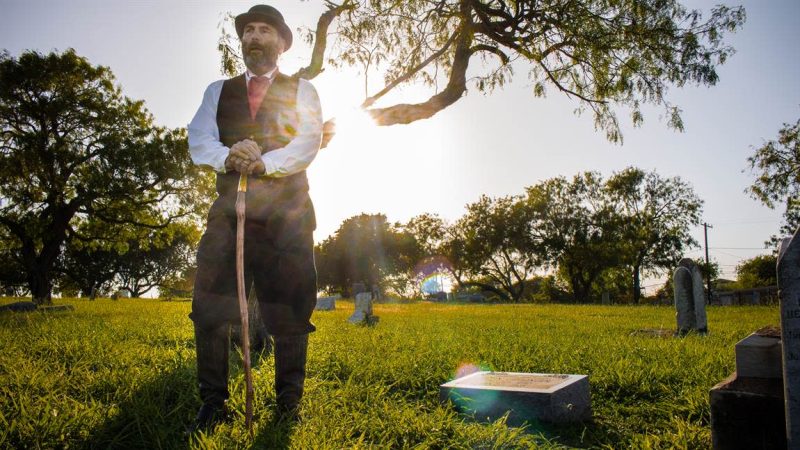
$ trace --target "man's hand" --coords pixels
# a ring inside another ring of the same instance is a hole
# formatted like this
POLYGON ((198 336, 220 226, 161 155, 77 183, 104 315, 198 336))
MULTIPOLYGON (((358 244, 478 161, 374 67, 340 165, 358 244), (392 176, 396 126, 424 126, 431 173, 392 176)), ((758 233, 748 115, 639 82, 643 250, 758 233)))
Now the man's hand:
POLYGON ((225 161, 225 166, 226 170, 235 170, 241 173, 250 174, 255 170, 258 170, 260 165, 260 172, 254 174, 260 174, 265 171, 263 163, 261 160, 261 151, 258 145, 253 141, 249 139, 238 142, 231 147, 229 154, 225 161))
POLYGON ((263 175, 266 171, 266 169, 263 160, 259 159, 251 163, 250 164, 247 169, 247 173, 253 175, 263 175))

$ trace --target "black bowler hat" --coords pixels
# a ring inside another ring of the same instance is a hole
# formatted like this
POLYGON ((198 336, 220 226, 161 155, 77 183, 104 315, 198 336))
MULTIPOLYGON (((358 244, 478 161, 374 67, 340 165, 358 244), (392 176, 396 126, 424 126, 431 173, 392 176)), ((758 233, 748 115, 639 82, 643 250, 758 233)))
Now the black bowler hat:
POLYGON ((293 37, 291 31, 285 22, 281 13, 274 7, 267 5, 255 5, 247 12, 236 16, 235 21, 235 25, 238 36, 241 40, 245 25, 251 22, 263 22, 274 26, 278 31, 284 40, 286 45, 284 50, 288 50, 291 46, 293 37))

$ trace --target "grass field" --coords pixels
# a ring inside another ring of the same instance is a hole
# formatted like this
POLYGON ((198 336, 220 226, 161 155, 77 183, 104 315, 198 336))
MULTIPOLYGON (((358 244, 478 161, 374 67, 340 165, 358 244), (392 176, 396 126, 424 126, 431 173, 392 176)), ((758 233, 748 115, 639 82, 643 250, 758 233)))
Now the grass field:
POLYGON ((189 442, 181 434, 200 406, 195 384, 193 331, 188 317, 190 303, 132 300, 56 301, 75 305, 74 313, 5 313, 0 316, 0 448, 417 448, 710 448, 708 389, 734 371, 733 344, 759 327, 779 323, 778 307, 729 307, 708 309, 710 335, 679 338, 632 335, 636 329, 674 328, 674 310, 667 307, 532 305, 443 305, 439 304, 375 305, 380 324, 371 328, 346 324, 353 303, 339 302, 334 312, 316 312, 313 320, 319 330, 311 336, 306 395, 302 407, 303 422, 292 426, 273 421, 274 396, 272 358, 266 357, 254 365, 256 434, 252 440, 245 429, 243 376, 238 361, 232 365, 231 404, 237 416, 214 433, 189 442), (501 421, 479 424, 438 403, 438 385, 451 379, 459 367, 469 365, 505 371, 589 374, 594 421, 583 425, 510 427, 501 421))

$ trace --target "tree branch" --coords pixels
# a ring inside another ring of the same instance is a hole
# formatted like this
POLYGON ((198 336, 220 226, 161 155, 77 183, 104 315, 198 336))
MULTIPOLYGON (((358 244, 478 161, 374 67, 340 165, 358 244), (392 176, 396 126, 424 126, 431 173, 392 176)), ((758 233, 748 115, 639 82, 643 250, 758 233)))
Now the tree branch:
POLYGON ((292 76, 296 78, 301 78, 309 80, 313 79, 323 71, 324 55, 327 44, 327 35, 328 29, 333 20, 346 11, 354 9, 357 5, 350 0, 347 0, 339 6, 332 2, 327 2, 329 10, 321 15, 318 21, 315 33, 314 47, 309 65, 299 70, 292 76))
POLYGON ((470 46, 472 39, 471 31, 465 27, 458 33, 459 41, 456 48, 448 84, 443 91, 429 98, 426 102, 417 104, 399 104, 384 108, 368 109, 367 111, 378 125, 384 126, 398 124, 407 124, 415 121, 432 117, 433 115, 451 105, 460 99, 466 90, 466 73, 471 55, 470 46))

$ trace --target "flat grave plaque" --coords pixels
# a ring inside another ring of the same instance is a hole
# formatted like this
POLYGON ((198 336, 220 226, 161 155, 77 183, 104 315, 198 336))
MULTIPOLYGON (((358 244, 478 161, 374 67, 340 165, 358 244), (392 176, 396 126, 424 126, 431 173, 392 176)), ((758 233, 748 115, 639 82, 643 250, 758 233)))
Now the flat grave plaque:
POLYGON ((514 425, 532 421, 540 421, 556 423, 581 422, 591 418, 591 412, 588 375, 549 374, 480 371, 449 382, 440 386, 440 401, 453 403, 457 410, 468 413, 473 413, 478 420, 496 420, 508 413, 508 423, 514 425))

